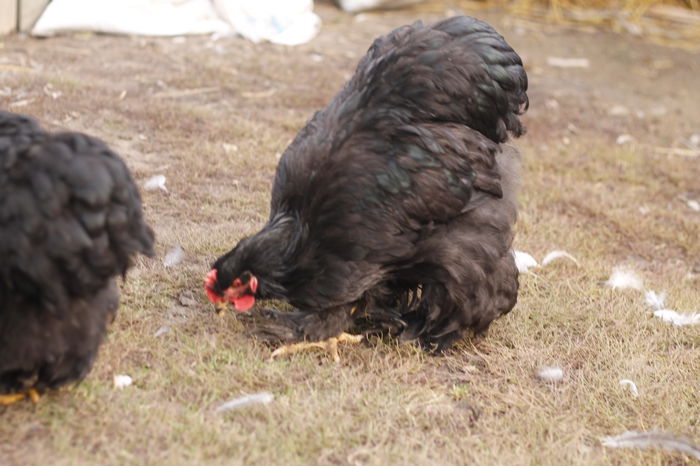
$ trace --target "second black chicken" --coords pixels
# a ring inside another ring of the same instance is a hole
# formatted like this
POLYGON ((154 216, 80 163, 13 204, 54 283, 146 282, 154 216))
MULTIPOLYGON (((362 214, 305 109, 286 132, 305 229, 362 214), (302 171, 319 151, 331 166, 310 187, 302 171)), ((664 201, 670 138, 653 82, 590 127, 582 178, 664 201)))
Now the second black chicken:
POLYGON ((41 392, 83 379, 91 369, 110 322, 116 314, 119 304, 119 292, 115 276, 125 275, 136 253, 153 254, 154 234, 143 218, 140 195, 129 171, 122 159, 102 142, 84 134, 69 132, 50 133, 44 130, 30 117, 0 111, 0 404, 10 404, 27 396, 36 401, 41 392))

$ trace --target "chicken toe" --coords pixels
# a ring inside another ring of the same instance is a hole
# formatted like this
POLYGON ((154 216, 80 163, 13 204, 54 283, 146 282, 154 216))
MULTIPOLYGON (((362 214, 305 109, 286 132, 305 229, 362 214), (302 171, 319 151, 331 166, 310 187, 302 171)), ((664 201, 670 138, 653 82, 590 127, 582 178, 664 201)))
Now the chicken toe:
POLYGON ((0 405, 8 406, 13 404, 26 398, 29 398, 33 403, 37 403, 40 399, 40 394, 34 388, 30 388, 23 391, 23 392, 11 394, 0 394, 0 405))
POLYGON ((341 342, 358 343, 363 339, 363 335, 352 335, 344 332, 336 337, 332 337, 322 341, 312 342, 303 342, 285 345, 278 348, 270 355, 270 360, 273 360, 281 356, 293 354, 313 348, 320 348, 330 353, 335 362, 339 362, 340 358, 338 352, 338 343, 341 342))
POLYGON ((24 399, 26 394, 22 393, 17 393, 15 394, 0 394, 0 405, 7 406, 11 405, 15 403, 24 399))
POLYGON ((37 390, 33 388, 29 388, 31 389, 26 390, 26 396, 35 404, 39 402, 41 397, 41 396, 37 390))

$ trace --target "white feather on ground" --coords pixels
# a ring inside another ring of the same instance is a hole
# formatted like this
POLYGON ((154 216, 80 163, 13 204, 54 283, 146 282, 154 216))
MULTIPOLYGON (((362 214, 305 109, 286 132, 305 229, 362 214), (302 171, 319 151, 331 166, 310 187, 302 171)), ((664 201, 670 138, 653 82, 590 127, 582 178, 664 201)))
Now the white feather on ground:
POLYGON ((618 136, 616 140, 616 144, 621 145, 627 144, 632 142, 634 141, 634 137, 628 134, 622 134, 618 136))
POLYGON ((627 431, 620 435, 605 437, 600 439, 603 446, 614 448, 637 448, 641 449, 652 448, 658 448, 670 451, 674 451, 684 453, 700 461, 700 448, 687 439, 681 437, 677 437, 664 432, 654 431, 645 432, 631 431, 627 431))
POLYGON ((669 322, 676 326, 680 326, 693 325, 700 324, 700 313, 686 314, 681 314, 673 310, 667 309, 661 309, 654 311, 654 316, 661 318, 664 322, 669 322))
POLYGON ((643 291, 643 284, 642 280, 634 271, 621 267, 615 267, 609 279, 604 283, 608 286, 614 289, 621 289, 630 288, 643 291))
POLYGON ((580 265, 576 258, 566 251, 562 250, 555 250, 550 252, 543 258, 542 262, 542 266, 547 265, 553 261, 560 258, 564 258, 569 259, 575 263, 575 264, 580 265))
POLYGON ((268 392, 262 392, 258 393, 246 395, 229 401, 219 406, 215 411, 217 413, 225 412, 252 404, 260 403, 261 404, 268 404, 274 400, 274 396, 268 392))
POLYGON ((632 380, 628 379, 623 379, 619 381, 620 386, 624 387, 623 388, 627 387, 631 393, 634 398, 638 397, 639 395, 638 389, 636 385, 632 380))
POLYGON ((554 250, 545 255, 541 265, 537 261, 533 256, 525 252, 517 250, 511 250, 515 259, 516 265, 520 273, 533 273, 528 269, 547 265, 553 261, 560 258, 566 258, 571 260, 578 265, 580 265, 578 261, 569 253, 563 250, 554 250))
POLYGON ((516 265, 520 273, 532 273, 528 270, 531 268, 538 267, 539 265, 532 255, 518 250, 513 250, 513 255, 515 259, 516 265))
POLYGON ((658 294, 650 289, 645 292, 645 301, 647 305, 651 308, 655 310, 663 309, 666 296, 665 292, 658 294))
POLYGON ((178 264, 184 260, 186 256, 184 251, 180 245, 178 244, 169 251, 164 258, 163 263, 166 268, 172 267, 178 264))
POLYGON ((665 292, 658 294, 650 289, 645 292, 645 301, 648 307, 652 309, 655 316, 665 321, 677 326, 682 326, 700 324, 700 313, 681 314, 674 310, 665 308, 664 303, 666 296, 665 292))
POLYGON ((133 384, 133 380, 130 376, 126 375, 114 375, 113 380, 114 387, 118 389, 122 389, 133 384))
POLYGON ((550 382, 557 382, 563 380, 563 371, 560 367, 544 366, 536 371, 536 376, 542 380, 550 382))
POLYGON ((155 190, 160 189, 166 192, 168 191, 165 185, 166 181, 166 177, 163 175, 155 175, 147 180, 142 187, 146 190, 155 190))
POLYGON ((165 326, 161 326, 154 334, 154 337, 159 337, 169 332, 170 330, 170 326, 166 325, 163 325, 165 326))
POLYGON ((552 67, 565 68, 590 68, 590 63, 589 59, 585 58, 573 58, 555 57, 547 57, 546 61, 548 65, 552 67))

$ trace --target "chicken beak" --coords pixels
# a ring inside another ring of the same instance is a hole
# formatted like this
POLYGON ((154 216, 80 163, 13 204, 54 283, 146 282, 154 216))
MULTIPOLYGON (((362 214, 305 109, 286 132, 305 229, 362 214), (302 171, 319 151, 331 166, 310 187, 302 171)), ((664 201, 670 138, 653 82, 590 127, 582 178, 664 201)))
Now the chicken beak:
POLYGON ((226 312, 228 308, 228 302, 224 300, 215 303, 215 307, 216 313, 219 316, 223 316, 226 312))

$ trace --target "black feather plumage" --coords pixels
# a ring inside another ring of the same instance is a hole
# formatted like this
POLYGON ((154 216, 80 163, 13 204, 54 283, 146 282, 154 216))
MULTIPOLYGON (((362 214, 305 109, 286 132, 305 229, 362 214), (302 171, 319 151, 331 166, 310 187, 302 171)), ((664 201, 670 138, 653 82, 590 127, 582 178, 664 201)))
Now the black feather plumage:
POLYGON ((336 335, 355 324, 387 329, 405 339, 418 338, 427 346, 447 347, 468 329, 483 332, 495 318, 511 310, 517 300, 518 274, 510 251, 516 214, 515 191, 518 163, 517 151, 503 144, 510 133, 518 137, 525 131, 518 117, 528 108, 527 77, 519 57, 490 25, 463 15, 426 27, 422 23, 401 27, 375 41, 349 81, 324 111, 317 112, 282 155, 273 184, 270 219, 261 232, 245 239, 213 265, 219 275, 213 291, 221 293, 246 271, 259 278, 257 297, 283 299, 298 308, 298 312, 283 314, 267 313, 257 327, 260 335, 285 341, 321 339, 336 335))
POLYGON ((79 133, 50 133, 42 130, 32 118, 0 111, 0 266, 0 394, 31 388, 40 389, 53 388, 84 377, 91 367, 109 323, 117 311, 119 298, 115 277, 126 274, 135 253, 153 254, 153 231, 143 221, 139 192, 124 162, 101 141, 79 133))

